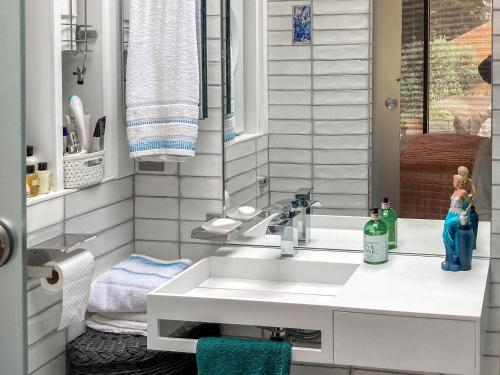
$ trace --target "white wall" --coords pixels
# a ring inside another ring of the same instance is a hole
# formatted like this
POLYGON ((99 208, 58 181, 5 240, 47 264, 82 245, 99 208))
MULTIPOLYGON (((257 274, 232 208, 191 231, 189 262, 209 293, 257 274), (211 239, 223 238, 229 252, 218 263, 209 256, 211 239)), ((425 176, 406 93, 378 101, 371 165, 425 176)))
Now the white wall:
MULTIPOLYGON (((79 191, 75 193, 27 207, 27 226, 28 236, 27 243, 29 247, 63 233, 96 233, 98 238, 89 243, 89 250, 96 256, 94 278, 104 271, 125 258, 133 252, 133 176, 125 178, 79 191)), ((66 343, 82 333, 83 325, 57 331, 62 305, 62 293, 50 293, 41 288, 38 280, 30 279, 28 283, 27 307, 28 315, 28 363, 29 373, 38 375, 47 374, 54 375, 65 374, 65 362, 64 353, 66 343)))

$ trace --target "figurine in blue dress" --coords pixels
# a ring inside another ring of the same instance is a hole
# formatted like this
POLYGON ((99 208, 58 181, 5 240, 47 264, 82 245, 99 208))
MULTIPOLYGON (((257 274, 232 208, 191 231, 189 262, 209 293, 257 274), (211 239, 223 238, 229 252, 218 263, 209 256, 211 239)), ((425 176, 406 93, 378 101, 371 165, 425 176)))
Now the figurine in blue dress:
POLYGON ((460 217, 462 213, 467 212, 472 200, 470 192, 466 190, 468 186, 472 185, 467 172, 467 176, 464 175, 462 167, 461 166, 460 174, 454 176, 453 179, 454 192, 451 198, 451 202, 449 210, 444 222, 443 238, 446 254, 446 259, 441 265, 442 270, 455 272, 460 270, 459 257, 458 234, 458 229, 460 225, 460 217))

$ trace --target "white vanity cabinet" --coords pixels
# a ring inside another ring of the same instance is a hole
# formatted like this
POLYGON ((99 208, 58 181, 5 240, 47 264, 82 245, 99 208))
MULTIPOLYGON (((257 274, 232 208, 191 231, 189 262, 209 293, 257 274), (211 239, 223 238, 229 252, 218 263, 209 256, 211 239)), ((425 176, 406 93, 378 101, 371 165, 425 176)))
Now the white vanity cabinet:
POLYGON ((403 371, 471 375, 480 375, 481 341, 482 331, 486 330, 487 283, 489 266, 489 259, 473 259, 473 271, 453 273, 441 271, 440 264, 443 259, 438 257, 392 256, 389 263, 375 267, 362 264, 359 269, 351 278, 337 298, 334 314, 334 364, 403 371))
POLYGON ((151 349, 187 352, 196 352, 196 340, 172 338, 161 328, 166 322, 183 320, 227 324, 250 327, 261 326, 321 330, 321 343, 316 347, 293 346, 292 360, 303 363, 386 369, 407 372, 424 372, 463 375, 480 375, 481 333, 484 329, 486 297, 489 263, 488 259, 473 259, 473 271, 453 273, 441 271, 440 264, 443 259, 439 257, 392 255, 385 265, 372 266, 362 263, 362 253, 303 250, 294 258, 281 258, 280 248, 226 247, 220 249, 212 256, 201 261, 148 295, 148 345, 151 349))
POLYGON ((480 326, 474 321, 426 318, 334 311, 334 355, 335 363, 341 365, 407 371, 454 374, 468 375, 479 374, 479 336, 480 326))

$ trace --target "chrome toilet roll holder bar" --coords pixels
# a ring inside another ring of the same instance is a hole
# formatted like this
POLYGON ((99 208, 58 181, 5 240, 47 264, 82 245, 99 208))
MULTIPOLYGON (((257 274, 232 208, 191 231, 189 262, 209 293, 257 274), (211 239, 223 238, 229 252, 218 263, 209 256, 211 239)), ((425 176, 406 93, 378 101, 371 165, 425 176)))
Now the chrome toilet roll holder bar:
POLYGON ((55 269, 51 266, 46 265, 46 263, 71 252, 84 247, 89 242, 95 239, 97 235, 87 234, 68 233, 53 238, 49 240, 36 245, 28 249, 27 258, 28 267, 27 268, 28 278, 53 278, 57 275, 54 275, 55 269))

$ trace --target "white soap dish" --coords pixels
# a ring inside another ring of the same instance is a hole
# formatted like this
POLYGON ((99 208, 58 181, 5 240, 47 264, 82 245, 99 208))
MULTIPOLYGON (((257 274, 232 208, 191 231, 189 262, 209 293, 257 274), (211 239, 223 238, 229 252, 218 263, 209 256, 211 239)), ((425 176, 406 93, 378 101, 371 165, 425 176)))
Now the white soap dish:
POLYGON ((262 210, 257 210, 256 208, 249 206, 241 206, 243 207, 232 208, 226 211, 227 215, 227 216, 233 219, 247 221, 245 220, 250 220, 257 216, 261 211, 262 210))
POLYGON ((226 234, 239 227, 243 223, 239 220, 235 220, 230 218, 215 218, 201 225, 203 229, 209 232, 221 234, 226 234))

